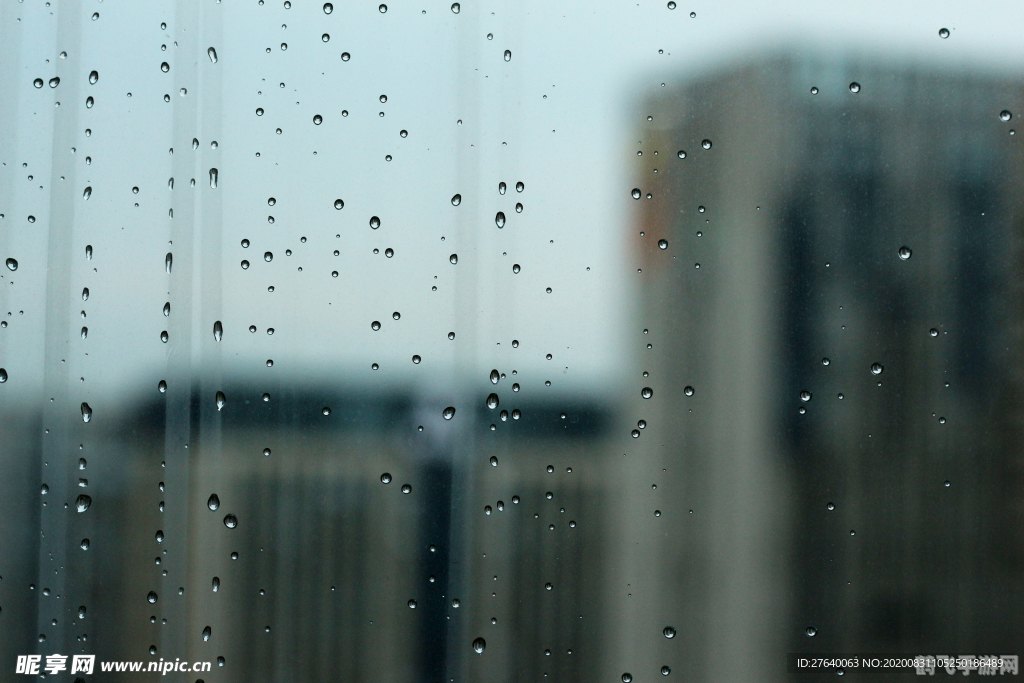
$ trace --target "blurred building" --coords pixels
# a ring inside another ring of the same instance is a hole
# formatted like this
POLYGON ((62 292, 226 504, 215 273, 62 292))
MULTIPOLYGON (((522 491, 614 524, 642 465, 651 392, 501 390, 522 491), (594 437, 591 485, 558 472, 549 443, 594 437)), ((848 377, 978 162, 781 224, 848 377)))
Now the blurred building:
MULTIPOLYGON (((866 58, 793 56, 727 65, 644 103, 637 185, 641 195, 632 239, 638 250, 642 296, 636 318, 638 357, 655 395, 644 408, 643 455, 666 469, 634 478, 672 493, 660 503, 675 522, 654 547, 657 608, 674 616, 681 646, 674 668, 693 680, 784 679, 786 652, 1017 653, 1024 639, 1024 529, 1021 504, 1021 340, 1024 159, 1013 131, 1023 102, 1019 80, 866 58)), ((643 638, 649 660, 661 656, 665 644, 643 638)))

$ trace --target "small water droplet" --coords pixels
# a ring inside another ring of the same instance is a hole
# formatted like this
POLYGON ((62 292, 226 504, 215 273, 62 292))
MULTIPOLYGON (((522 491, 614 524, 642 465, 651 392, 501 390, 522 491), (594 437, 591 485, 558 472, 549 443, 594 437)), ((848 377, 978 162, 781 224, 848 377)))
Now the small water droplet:
POLYGON ((506 49, 504 52, 504 61, 509 62, 510 62, 512 54, 511 51, 506 49))
POLYGON ((514 274, 518 274, 521 270, 521 268, 520 264, 513 264, 512 271, 514 274))
POLYGON ((211 63, 215 63, 218 61, 218 57, 217 52, 215 48, 211 46, 212 47, 208 47, 207 53, 211 63))
POLYGON ((943 39, 947 39, 949 37, 950 33, 949 29, 942 27, 944 28, 940 28, 938 33, 939 37, 943 39))
POLYGON ((495 217, 495 222, 496 226, 500 229, 504 227, 506 220, 505 214, 499 210, 495 217))
POLYGON ((461 194, 456 194, 451 197, 451 202, 453 206, 459 206, 461 203, 462 199, 461 194))
POLYGON ((849 85, 849 89, 851 93, 859 93, 861 89, 861 85, 857 82, 851 82, 849 85))
POLYGON ((472 643, 472 647, 475 653, 482 654, 485 650, 486 646, 486 642, 484 638, 480 637, 474 639, 472 643))
POLYGON ((381 328, 381 323, 378 321, 373 321, 371 324, 371 329, 374 331, 379 331, 381 328))
POLYGON ((452 3, 451 8, 452 13, 457 14, 459 14, 461 9, 460 4, 456 2, 457 3, 452 3))
POLYGON ((701 143, 701 147, 706 150, 711 149, 712 145, 712 141, 709 139, 704 139, 701 143))
MULTIPOLYGON (((172 253, 167 253, 165 256, 165 272, 170 275, 172 271, 173 261, 173 257, 172 253)), ((86 253, 91 253, 90 251, 86 253)))
POLYGON ((213 326, 213 334, 215 341, 220 342, 223 336, 223 326, 221 320, 216 320, 213 326))
POLYGON ((898 249, 898 257, 902 260, 906 261, 911 257, 912 251, 909 247, 904 245, 898 249))
POLYGON ((643 399, 650 399, 653 395, 653 389, 650 387, 644 387, 641 391, 641 395, 643 399))
POLYGON ((808 402, 811 400, 812 396, 811 392, 806 390, 802 390, 799 394, 800 400, 804 402, 808 402))
POLYGON ((226 398, 225 394, 221 391, 217 391, 215 395, 215 404, 218 411, 222 411, 226 404, 226 398))
POLYGON ((332 13, 334 8, 332 3, 325 3, 323 6, 323 12, 328 15, 332 13))
POLYGON ((229 514, 224 517, 223 522, 225 527, 229 529, 235 529, 238 525, 238 521, 236 516, 232 514, 229 514))
POLYGON ((83 513, 87 511, 90 507, 92 503, 92 500, 90 496, 85 494, 81 494, 76 498, 75 508, 77 513, 83 513))
POLYGON ((211 188, 216 189, 218 184, 218 179, 219 173, 217 168, 211 168, 209 171, 209 182, 211 188))
POLYGON ((7 268, 12 272, 17 270, 19 264, 17 260, 13 258, 7 258, 5 263, 7 268))
POLYGON ((385 472, 380 475, 380 480, 382 484, 390 484, 392 480, 392 476, 389 472, 385 472))
POLYGON ((658 242, 658 247, 662 250, 666 250, 668 247, 668 241, 664 239, 660 239, 658 242))
POLYGON ((870 367, 870 371, 872 375, 879 375, 883 373, 884 368, 882 364, 875 362, 870 367))
POLYGON ((8 381, 8 373, 5 368, 0 368, 0 383, 4 383, 8 381))
POLYGON ((146 599, 149 604, 155 604, 158 600, 158 596, 156 592, 150 591, 147 595, 146 599))
POLYGON ((212 629, 210 626, 206 626, 203 630, 201 635, 203 642, 207 642, 211 639, 212 635, 212 629))
POLYGON ((820 92, 819 91, 818 87, 814 86, 812 86, 810 90, 811 95, 816 95, 820 92))
POLYGON ((35 78, 33 81, 33 86, 38 89, 43 87, 44 83, 43 79, 41 78, 35 78))
POLYGON ((375 230, 379 228, 381 223, 380 219, 376 216, 372 216, 369 222, 370 227, 375 230))
POLYGON ((817 634, 816 628, 812 627, 813 626, 808 626, 805 631, 805 634, 809 637, 813 637, 817 634))
POLYGON ((691 386, 685 386, 683 392, 684 390, 684 395, 688 397, 693 396, 695 392, 694 388, 691 386))
POLYGON ((55 88, 59 85, 60 81, 60 77, 54 77, 50 79, 48 83, 50 88, 55 88))
POLYGON ((1000 120, 1004 122, 1009 122, 1012 118, 1012 113, 1008 110, 1002 110, 999 115, 1000 120))
POLYGON ((406 483, 400 487, 401 493, 408 495, 412 492, 412 488, 410 484, 406 483))
POLYGON ((676 635, 676 629, 672 626, 666 626, 663 630, 663 636, 668 639, 673 639, 676 635))
POLYGON ((495 393, 490 393, 486 399, 486 406, 490 409, 494 409, 498 407, 499 403, 499 396, 495 393))
POLYGON ((449 259, 450 263, 454 265, 458 263, 458 255, 454 253, 450 255, 449 259))
POLYGON ((379 12, 383 14, 384 13, 386 13, 388 8, 386 4, 380 4, 378 8, 379 12))
POLYGON ((631 195, 634 200, 638 200, 642 197, 642 193, 640 189, 638 188, 633 188, 631 192, 631 195))
POLYGON ((80 408, 82 420, 86 423, 90 422, 93 416, 93 411, 87 402, 82 402, 80 408))
POLYGON ((454 417, 456 410, 453 406, 448 406, 443 410, 442 415, 443 419, 450 420, 454 417))
POLYGON ((207 507, 212 511, 216 511, 220 506, 220 501, 218 495, 214 493, 209 496, 207 503, 207 507))

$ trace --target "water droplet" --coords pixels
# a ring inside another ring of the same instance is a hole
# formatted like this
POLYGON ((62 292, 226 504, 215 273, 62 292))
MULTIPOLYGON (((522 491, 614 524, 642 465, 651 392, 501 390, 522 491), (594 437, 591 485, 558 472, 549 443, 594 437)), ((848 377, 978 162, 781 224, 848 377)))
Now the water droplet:
POLYGON ((5 263, 7 268, 12 272, 17 270, 19 264, 17 260, 13 258, 7 258, 5 263))
POLYGON ((344 208, 344 202, 342 199, 338 198, 334 200, 334 207, 336 210, 340 210, 344 208))
POLYGON ((218 60, 218 56, 215 48, 211 46, 212 47, 208 47, 207 53, 211 63, 216 63, 218 60))
POLYGON ((82 418, 83 422, 87 423, 91 421, 93 415, 93 411, 87 402, 82 402, 80 408, 82 418))
POLYGON ((712 141, 709 139, 704 139, 701 143, 701 147, 706 150, 711 149, 712 145, 712 141))
POLYGON ((834 511, 835 507, 834 503, 831 502, 827 503, 826 508, 829 511, 834 511))
POLYGON ((410 484, 406 483, 400 487, 401 493, 408 495, 412 492, 412 488, 410 484))
POLYGON ((513 264, 512 270, 513 274, 517 274, 521 271, 521 267, 520 264, 513 264))
POLYGON ((164 380, 160 380, 158 383, 158 391, 161 393, 166 393, 167 389, 167 382, 164 380))
POLYGON ((223 336, 223 326, 221 320, 216 320, 213 326, 213 334, 215 341, 220 342, 223 336))
POLYGON ((216 189, 218 184, 218 179, 219 173, 217 168, 211 168, 209 171, 209 182, 211 188, 216 189))
POLYGON ((238 525, 238 521, 236 516, 232 514, 229 514, 224 517, 223 522, 225 526, 229 529, 235 529, 238 525))
POLYGON ((226 398, 225 394, 221 391, 217 391, 215 395, 215 404, 218 411, 222 411, 226 404, 226 398))
POLYGON ((811 400, 812 396, 811 392, 806 390, 802 390, 799 394, 800 400, 804 402, 808 402, 811 400))
POLYGON ((149 604, 155 604, 158 600, 158 596, 156 592, 150 591, 147 595, 146 599, 149 604))
POLYGON ((458 263, 458 255, 454 253, 450 255, 449 259, 450 263, 454 265, 458 263))
POLYGON ((905 246, 901 246, 898 250, 898 257, 902 260, 906 261, 911 257, 912 251, 909 247, 905 246))
POLYGON ((314 114, 313 121, 314 125, 320 125, 322 122, 322 117, 320 114, 316 114, 315 116, 314 114))
POLYGON ((170 68, 170 65, 166 62, 162 62, 160 66, 160 70, 165 73, 169 72, 170 68))
POLYGON ((860 84, 856 82, 851 82, 849 85, 849 89, 851 93, 856 93, 860 92, 861 88, 860 84))
POLYGON ((448 406, 443 410, 442 415, 443 419, 450 420, 454 417, 456 410, 453 406, 448 406))
POLYGON ((499 403, 499 399, 497 393, 490 393, 486 399, 486 406, 490 409, 494 409, 498 407, 499 403))
POLYGON ((504 52, 504 61, 509 62, 510 62, 512 54, 511 51, 506 49, 504 52))
POLYGON ((937 337, 939 333, 939 331, 935 328, 931 328, 929 331, 929 335, 932 337, 937 337))
POLYGON ((76 498, 75 508, 77 513, 83 513, 87 511, 90 507, 92 503, 92 500, 90 496, 85 494, 81 494, 76 498))
POLYGON ((819 91, 818 87, 814 86, 812 86, 810 90, 811 95, 816 95, 820 92, 819 91))
POLYGON ((462 200, 461 194, 456 194, 451 197, 451 202, 453 206, 459 206, 462 200))
POLYGON ((375 230, 379 228, 381 223, 380 219, 376 216, 372 216, 369 222, 370 227, 375 230))
POLYGON ((386 472, 380 475, 380 480, 382 484, 387 484, 391 483, 392 479, 392 475, 390 473, 386 472))
POLYGON ((416 355, 413 355, 411 361, 412 359, 413 364, 419 364, 421 361, 421 356, 417 354, 415 354, 416 355))
POLYGON ((207 503, 207 507, 212 511, 216 511, 220 506, 220 502, 219 498, 217 494, 211 494, 208 499, 207 503))
POLYGON ((1010 121, 1012 117, 1012 113, 1008 110, 1002 110, 999 115, 1000 120, 1004 122, 1010 121))
POLYGON ((99 76, 98 71, 94 70, 89 73, 88 80, 89 84, 97 84, 99 76))
POLYGON ((621 676, 621 679, 622 683, 632 683, 633 679, 632 675, 628 672, 624 672, 621 676))
POLYGON ((643 399, 650 399, 653 395, 653 389, 650 387, 644 387, 641 391, 641 395, 643 399))
POLYGON ((666 665, 663 665, 660 670, 660 672, 662 676, 666 676, 670 675, 671 671, 670 667, 666 665))
POLYGON ((4 383, 7 382, 8 378, 8 374, 5 368, 0 368, 0 383, 4 383))
POLYGON ((884 368, 882 364, 875 362, 870 367, 870 371, 872 375, 879 375, 883 373, 884 368))
POLYGON ((33 81, 33 86, 38 89, 43 87, 44 82, 42 78, 35 78, 33 81))
POLYGON ((949 29, 945 28, 940 28, 938 33, 939 37, 943 39, 947 39, 949 37, 950 33, 949 29))
POLYGON ((672 626, 666 626, 663 630, 663 636, 668 639, 673 639, 676 635, 676 629, 672 626))
POLYGON ((475 653, 482 654, 485 650, 486 646, 486 642, 484 638, 480 637, 474 639, 472 643, 472 647, 475 653))
POLYGON ((378 8, 379 12, 383 14, 384 13, 386 13, 388 8, 386 4, 380 4, 378 8))
POLYGON ((328 15, 332 13, 334 8, 332 3, 325 3, 323 6, 323 12, 328 15))
POLYGON ((658 242, 658 247, 662 250, 666 250, 668 247, 668 241, 664 239, 660 239, 658 242))
POLYGON ((638 200, 642 197, 642 193, 640 189, 638 188, 633 188, 631 192, 631 195, 634 200, 638 200))
POLYGON ((379 331, 381 328, 381 323, 378 321, 373 321, 371 324, 371 329, 374 331, 379 331))
POLYGON ((172 253, 167 253, 165 256, 165 271, 167 274, 171 274, 172 270, 173 261, 173 257, 172 253))
POLYGON ((506 220, 504 212, 498 211, 495 217, 495 222, 496 226, 500 229, 504 227, 506 220))
POLYGON ((211 639, 212 635, 212 629, 210 626, 206 626, 203 630, 201 635, 203 642, 207 642, 211 639))
POLYGON ((693 396, 695 392, 694 388, 691 386, 685 386, 683 392, 684 390, 684 395, 688 397, 693 396))
POLYGON ((498 384, 500 377, 500 372, 496 369, 492 369, 489 374, 489 379, 492 384, 498 384))
POLYGON ((267 262, 272 262, 273 260, 273 253, 269 251, 266 251, 264 255, 264 260, 267 262))
POLYGON ((813 637, 817 634, 816 628, 812 627, 813 626, 808 626, 805 631, 805 634, 809 637, 813 637))
POLYGON ((459 3, 455 2, 457 3, 452 3, 451 7, 451 11, 455 14, 459 14, 461 8, 459 3))
POLYGON ((54 77, 50 79, 49 80, 48 84, 50 88, 55 88, 59 85, 60 81, 60 77, 54 77))

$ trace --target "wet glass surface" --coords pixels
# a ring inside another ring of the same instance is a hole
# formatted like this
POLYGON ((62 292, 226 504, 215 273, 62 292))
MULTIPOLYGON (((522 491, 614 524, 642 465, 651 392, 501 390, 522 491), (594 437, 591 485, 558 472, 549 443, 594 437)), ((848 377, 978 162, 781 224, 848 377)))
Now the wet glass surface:
MULTIPOLYGON (((1022 463, 1024 252, 1024 157, 1019 146, 1021 7, 873 3, 846 8, 752 4, 330 3, 178 0, 161 3, 13 3, 0 6, 0 305, 0 678, 21 677, 26 655, 96 655, 96 673, 54 672, 68 680, 131 680, 133 674, 100 671, 100 661, 211 662, 209 672, 172 671, 181 681, 488 681, 819 680, 839 672, 794 672, 791 654, 1020 655, 1024 638, 1022 463)), ((916 680, 914 668, 877 677, 916 680)))

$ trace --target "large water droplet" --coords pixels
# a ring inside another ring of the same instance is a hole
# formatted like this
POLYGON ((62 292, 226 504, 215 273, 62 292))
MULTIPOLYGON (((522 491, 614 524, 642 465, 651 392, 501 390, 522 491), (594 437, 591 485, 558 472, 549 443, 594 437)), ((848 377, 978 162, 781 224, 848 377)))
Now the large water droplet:
POLYGON ((5 368, 0 368, 0 383, 4 383, 7 382, 8 378, 8 373, 5 368))
POLYGON ((490 393, 486 399, 486 406, 490 409, 494 409, 498 407, 499 403, 499 396, 495 393, 490 393))
POLYGON ((215 341, 220 342, 223 336, 223 326, 221 320, 216 320, 213 326, 213 334, 215 341))
POLYGON ((225 407, 226 403, 226 397, 223 391, 217 391, 215 395, 215 404, 218 411, 220 411, 225 407))
POLYGON ((653 395, 653 389, 650 387, 644 387, 641 391, 641 395, 643 399, 650 399, 653 395))
POLYGON ((17 260, 13 258, 7 258, 5 263, 8 270, 12 271, 16 271, 19 265, 17 260))
POLYGON ((805 634, 809 637, 813 637, 817 634, 816 628, 812 626, 808 626, 805 631, 805 634))
POLYGON ((89 84, 97 84, 99 76, 98 71, 94 70, 89 73, 88 80, 89 84))
POLYGON ((83 422, 87 423, 91 421, 93 415, 93 411, 87 402, 82 402, 80 408, 81 414, 83 422))
POLYGON ((229 514, 224 517, 223 522, 228 529, 232 529, 236 528, 238 524, 238 520, 236 516, 232 514, 229 514))
POLYGON ((489 374, 489 378, 492 384, 498 384, 500 377, 500 372, 496 369, 492 369, 489 374))
POLYGON ((167 274, 171 274, 172 270, 173 261, 173 257, 172 253, 167 253, 165 256, 165 271, 167 274))
POLYGON ((446 420, 450 420, 454 417, 456 410, 453 406, 449 406, 444 409, 442 413, 442 417, 446 420))
POLYGON ((1002 110, 999 115, 1000 120, 1004 122, 1009 122, 1012 118, 1012 113, 1008 110, 1002 110))
POLYGON ((206 626, 203 630, 201 635, 203 642, 207 642, 211 639, 212 635, 212 629, 210 626, 206 626))
POLYGON ((209 58, 212 63, 216 63, 218 60, 218 56, 215 48, 211 46, 212 47, 208 47, 207 53, 209 58))
POLYGON ((461 194, 456 194, 451 197, 451 202, 453 206, 459 206, 462 200, 461 194))
POLYGON ((904 245, 898 249, 898 255, 900 259, 905 261, 909 259, 912 255, 912 251, 909 247, 904 245))
POLYGON ((458 263, 458 255, 454 253, 450 255, 449 259, 450 263, 454 265, 458 263))
POLYGON ((485 650, 486 646, 486 642, 484 638, 478 636, 472 643, 472 647, 475 653, 482 654, 485 650))
POLYGON ((884 367, 882 364, 875 362, 870 367, 870 371, 872 375, 879 375, 883 373, 884 367))
POLYGON ((92 500, 90 496, 85 494, 81 494, 76 498, 75 508, 77 513, 83 513, 88 510, 92 503, 92 500))
POLYGON ((211 494, 208 499, 207 504, 208 508, 212 511, 216 511, 220 506, 220 502, 219 498, 217 494, 211 494))
POLYGON ((328 15, 332 13, 334 8, 332 3, 325 3, 323 6, 323 12, 328 15))
POLYGON ((938 33, 939 37, 943 39, 947 39, 949 37, 950 33, 949 29, 944 27, 940 28, 938 33))
POLYGON ((512 54, 511 51, 506 49, 504 52, 504 61, 509 62, 511 59, 512 54))
POLYGON ((218 184, 218 179, 219 173, 217 168, 211 168, 209 171, 209 182, 211 188, 216 189, 218 184))
POLYGON ((158 600, 158 596, 156 592, 150 591, 147 595, 146 599, 149 604, 156 604, 158 600))
POLYGON ((695 391, 693 387, 688 385, 689 386, 684 387, 683 391, 685 396, 689 397, 694 395, 695 391))
POLYGON ((376 216, 372 216, 369 222, 370 227, 375 230, 379 228, 381 224, 380 218, 376 216))
POLYGON ((495 223, 499 229, 504 227, 506 220, 505 214, 499 210, 495 217, 495 223))
POLYGON ((672 626, 666 626, 663 630, 663 634, 665 638, 670 639, 674 638, 676 635, 676 629, 672 626))
POLYGON ((855 82, 851 82, 849 86, 849 89, 851 93, 859 93, 861 89, 861 87, 859 83, 855 82))

